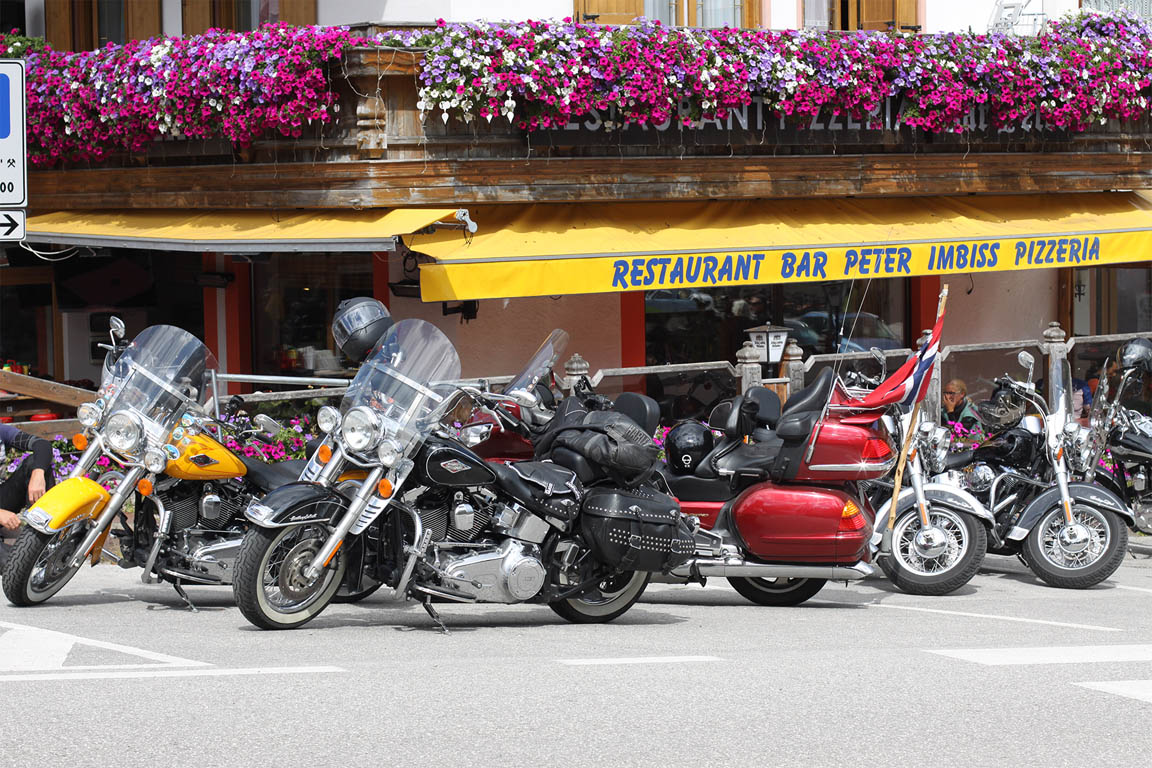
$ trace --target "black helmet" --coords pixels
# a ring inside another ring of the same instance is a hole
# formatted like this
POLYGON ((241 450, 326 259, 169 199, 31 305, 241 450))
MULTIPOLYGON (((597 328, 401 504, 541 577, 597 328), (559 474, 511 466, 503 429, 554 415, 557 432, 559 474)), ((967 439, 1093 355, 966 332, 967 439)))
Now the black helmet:
POLYGON ((343 301, 339 304, 332 323, 332 332, 337 345, 352 362, 361 363, 384 334, 392 325, 392 319, 386 307, 379 300, 368 297, 358 297, 343 301))
POLYGON ((988 400, 978 403, 975 408, 978 418, 982 425, 994 432, 998 432, 1015 426, 1023 417, 1025 413, 1025 404, 1023 400, 1008 388, 998 387, 988 400))
POLYGON ((678 424, 669 431, 665 439, 665 450, 668 466, 674 475, 692 475, 704 457, 714 448, 715 440, 712 431, 702 423, 695 421, 685 421, 678 424))
POLYGON ((1152 341, 1145 338, 1137 338, 1127 342, 1120 347, 1117 353, 1117 360, 1122 370, 1137 369, 1148 374, 1152 374, 1152 341))

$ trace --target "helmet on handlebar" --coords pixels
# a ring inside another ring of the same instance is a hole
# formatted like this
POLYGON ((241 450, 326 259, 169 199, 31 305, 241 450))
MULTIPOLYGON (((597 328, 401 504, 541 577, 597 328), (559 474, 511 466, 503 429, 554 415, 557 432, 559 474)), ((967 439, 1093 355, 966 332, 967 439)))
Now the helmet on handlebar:
POLYGON ((332 324, 332 332, 337 345, 352 362, 361 363, 393 323, 391 316, 387 309, 379 300, 368 297, 358 297, 343 301, 338 306, 332 324))
POLYGON ((671 428, 665 439, 665 450, 668 466, 674 475, 692 475, 703 459, 714 448, 715 438, 708 426, 696 421, 684 421, 671 428))
POLYGON ((1025 415, 1025 404, 1022 398, 1011 390, 999 385, 993 392, 989 399, 976 405, 975 409, 980 423, 993 432, 1004 430, 1015 426, 1025 415))
POLYGON ((1137 338, 1127 342, 1120 347, 1117 353, 1117 360, 1122 370, 1137 369, 1148 374, 1152 374, 1152 341, 1145 338, 1137 338))

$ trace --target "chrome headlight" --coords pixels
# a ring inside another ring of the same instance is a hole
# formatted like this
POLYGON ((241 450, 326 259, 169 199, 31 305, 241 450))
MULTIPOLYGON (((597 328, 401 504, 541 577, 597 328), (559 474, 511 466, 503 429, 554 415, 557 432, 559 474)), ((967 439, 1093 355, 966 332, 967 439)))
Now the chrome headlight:
POLYGON ((356 452, 364 452, 374 447, 381 437, 381 425, 375 413, 367 407, 362 406, 351 409, 344 417, 341 426, 341 435, 350 449, 356 452))
POLYGON ((332 433, 340 424, 341 419, 339 411, 335 408, 331 406, 324 406, 319 411, 317 415, 317 424, 319 428, 323 433, 328 434, 332 433))
POLYGON ((150 472, 156 474, 161 474, 166 470, 168 459, 164 451, 153 449, 149 449, 145 452, 144 459, 144 464, 146 469, 150 472))
POLYGON ((96 425, 99 421, 102 411, 95 403, 84 403, 77 407, 77 418, 81 425, 86 428, 90 428, 96 425))
POLYGON ((403 446, 397 441, 389 437, 382 440, 377 450, 377 456, 381 464, 387 467, 393 466, 403 455, 403 446))
POLYGON ((109 417, 103 430, 103 434, 112 450, 122 453, 129 454, 135 451, 140 445, 142 433, 142 427, 139 418, 129 412, 119 411, 109 417))

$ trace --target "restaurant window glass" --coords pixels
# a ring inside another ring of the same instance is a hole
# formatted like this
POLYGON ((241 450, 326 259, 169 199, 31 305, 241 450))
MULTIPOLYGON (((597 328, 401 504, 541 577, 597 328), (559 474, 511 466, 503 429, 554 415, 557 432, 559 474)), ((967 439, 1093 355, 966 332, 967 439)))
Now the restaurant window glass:
POLYGON ((372 295, 372 256, 367 254, 322 254, 278 254, 265 263, 258 262, 253 265, 254 371, 259 374, 334 373, 349 364, 341 357, 332 340, 330 326, 337 305, 345 299, 372 295))
MULTIPOLYGON (((806 355, 909 347, 905 320, 907 279, 866 281, 837 281, 782 285, 763 285, 721 288, 661 289, 645 293, 646 335, 646 358, 649 365, 735 360, 735 355, 748 337, 748 328, 766 324, 786 327, 806 355)), ((646 390, 661 403, 663 419, 704 417, 716 402, 737 393, 734 378, 719 368, 707 371, 647 377, 646 390)))

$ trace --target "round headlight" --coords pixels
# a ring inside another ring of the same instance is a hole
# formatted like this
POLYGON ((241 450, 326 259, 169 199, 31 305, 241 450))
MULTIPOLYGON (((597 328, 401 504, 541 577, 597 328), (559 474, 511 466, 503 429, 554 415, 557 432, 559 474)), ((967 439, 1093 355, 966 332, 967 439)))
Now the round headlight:
POLYGON ((131 453, 139 447, 142 431, 141 425, 138 418, 126 411, 119 411, 109 417, 105 426, 103 433, 110 447, 117 452, 126 453, 131 453))
POLYGON ((380 437, 380 424, 374 412, 364 406, 351 409, 344 417, 341 427, 341 435, 350 449, 356 452, 361 452, 369 450, 376 444, 380 437))
POLYGON ((160 450, 150 449, 145 452, 144 459, 145 468, 150 472, 156 474, 161 474, 166 470, 168 459, 164 452, 160 450))
POLYGON ((340 425, 340 415, 338 410, 331 406, 324 406, 319 411, 317 417, 317 424, 319 428, 323 433, 328 434, 334 431, 340 425))
POLYGON ((403 448, 398 441, 391 438, 385 438, 380 444, 377 450, 377 456, 382 465, 389 467, 393 466, 403 456, 403 448))
POLYGON ((77 419, 86 429, 95 426, 98 422, 101 415, 101 409, 93 403, 83 403, 77 409, 77 419))

